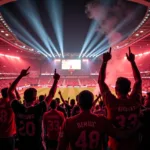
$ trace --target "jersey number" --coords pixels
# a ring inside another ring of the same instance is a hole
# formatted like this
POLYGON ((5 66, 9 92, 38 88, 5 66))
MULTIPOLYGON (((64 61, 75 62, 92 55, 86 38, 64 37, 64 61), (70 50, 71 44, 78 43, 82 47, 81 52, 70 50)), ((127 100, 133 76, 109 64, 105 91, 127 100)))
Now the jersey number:
POLYGON ((35 134, 35 124, 34 123, 30 121, 25 123, 22 121, 20 121, 21 128, 20 126, 19 130, 19 134, 22 136, 34 136, 35 134))
POLYGON ((49 120, 48 123, 48 130, 51 131, 58 131, 60 126, 60 124, 58 120, 54 120, 54 121, 49 120))
POLYGON ((118 122, 121 128, 125 128, 127 125, 128 128, 133 127, 135 127, 137 122, 137 115, 136 114, 132 114, 130 115, 127 117, 126 117, 123 115, 118 116, 117 115, 116 120, 120 121, 118 122))
POLYGON ((1 123, 5 123, 7 120, 7 112, 5 110, 1 110, 0 113, 0 121, 1 123))
POLYGON ((82 131, 75 144, 76 146, 76 147, 84 149, 90 148, 88 149, 96 149, 97 148, 99 144, 100 136, 99 132, 95 131, 91 131, 88 135, 86 131, 85 131, 86 130, 82 131))

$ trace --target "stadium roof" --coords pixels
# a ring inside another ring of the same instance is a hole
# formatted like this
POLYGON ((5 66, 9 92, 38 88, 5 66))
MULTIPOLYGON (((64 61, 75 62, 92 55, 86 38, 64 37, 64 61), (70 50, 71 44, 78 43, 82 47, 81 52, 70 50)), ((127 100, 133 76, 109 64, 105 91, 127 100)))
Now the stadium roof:
MULTIPOLYGON (((91 25, 93 21, 88 18, 85 13, 85 5, 84 1, 78 1, 62 0, 63 8, 60 7, 60 4, 56 5, 55 3, 51 3, 55 9, 53 9, 57 12, 56 15, 53 11, 54 19, 46 7, 46 2, 55 1, 56 2, 57 0, 47 0, 43 2, 40 0, 33 1, 31 4, 29 0, 20 0, 15 3, 6 4, 1 8, 0 21, 0 38, 1 42, 0 51, 2 51, 3 47, 7 47, 7 51, 11 46, 14 51, 26 54, 26 56, 34 56, 36 57, 40 55, 47 56, 51 58, 60 57, 69 55, 73 55, 80 54, 81 50, 86 42, 86 36, 91 33, 91 25), (53 25, 57 26, 55 29, 53 25), (55 22, 56 19, 59 22, 55 22), (60 32, 63 31, 63 33, 60 32)), ((123 41, 113 47, 115 49, 119 49, 127 47, 134 44, 135 47, 135 43, 141 40, 148 36, 150 33, 149 27, 150 29, 150 10, 147 8, 142 6, 140 9, 140 13, 134 14, 132 20, 134 17, 137 21, 130 20, 129 22, 133 24, 130 29, 130 24, 124 32, 128 32, 123 41), (128 31, 133 31, 129 33, 128 31)), ((98 54, 101 54, 101 49, 104 49, 104 51, 110 46, 104 35, 99 35, 100 33, 96 31, 96 26, 93 31, 94 32, 94 36, 99 38, 95 44, 99 44, 100 41, 105 41, 104 47, 98 47, 100 50, 100 53, 98 53, 99 50, 94 51, 98 54)), ((92 45, 87 54, 95 48, 92 45)), ((91 43, 91 45, 94 39, 89 40, 89 47, 91 43)), ((126 20, 122 17, 122 21, 126 20)), ((149 38, 146 40, 150 40, 149 38)), ((92 55, 97 56, 99 55, 92 55)), ((139 7, 139 5, 136 6, 139 7)))

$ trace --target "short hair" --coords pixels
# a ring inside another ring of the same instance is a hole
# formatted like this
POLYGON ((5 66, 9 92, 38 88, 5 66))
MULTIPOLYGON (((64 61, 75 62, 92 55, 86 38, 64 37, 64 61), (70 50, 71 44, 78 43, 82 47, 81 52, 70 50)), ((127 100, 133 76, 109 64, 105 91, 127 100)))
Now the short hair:
POLYGON ((8 98, 8 88, 5 88, 1 89, 1 92, 2 98, 8 98))
POLYGON ((45 97, 44 95, 40 95, 39 98, 40 103, 41 102, 44 101, 45 97))
POLYGON ((128 79, 123 77, 119 77, 118 79, 117 77, 116 86, 116 91, 120 93, 120 94, 127 95, 131 89, 131 81, 128 79))
POLYGON ((25 90, 24 94, 24 98, 26 102, 32 102, 36 100, 37 92, 38 91, 34 88, 29 88, 25 90))
POLYGON ((55 99, 58 104, 60 104, 60 100, 61 99, 57 98, 55 99))
POLYGON ((87 90, 83 90, 85 91, 80 92, 79 97, 79 106, 82 108, 80 109, 86 110, 90 110, 92 108, 94 97, 93 93, 87 90))
POLYGON ((57 105, 57 101, 56 100, 52 100, 50 104, 51 109, 56 109, 57 105))

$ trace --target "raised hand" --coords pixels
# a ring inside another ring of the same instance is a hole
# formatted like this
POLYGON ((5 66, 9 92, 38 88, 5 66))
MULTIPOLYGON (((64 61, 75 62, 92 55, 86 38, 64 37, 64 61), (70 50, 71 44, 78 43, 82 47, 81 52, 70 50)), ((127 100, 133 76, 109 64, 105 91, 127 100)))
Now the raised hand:
POLYGON ((29 70, 30 68, 29 66, 27 69, 23 69, 20 74, 21 78, 22 77, 29 75, 28 69, 29 70))
POLYGON ((56 72, 56 69, 55 69, 53 78, 55 79, 53 80, 59 80, 60 79, 60 75, 56 72))
POLYGON ((61 95, 61 91, 59 90, 58 94, 61 95))
POLYGON ((126 58, 127 56, 128 61, 133 62, 135 60, 135 56, 131 51, 130 46, 129 49, 129 54, 126 53, 126 58))
POLYGON ((110 47, 109 52, 104 53, 103 56, 103 62, 108 62, 112 57, 111 53, 111 49, 110 47))

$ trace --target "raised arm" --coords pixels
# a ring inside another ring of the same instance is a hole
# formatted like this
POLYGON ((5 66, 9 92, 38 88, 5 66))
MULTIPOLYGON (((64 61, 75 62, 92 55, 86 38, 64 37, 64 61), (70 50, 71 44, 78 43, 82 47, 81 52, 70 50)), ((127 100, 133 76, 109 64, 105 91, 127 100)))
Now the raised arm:
POLYGON ((101 94, 99 94, 96 98, 93 103, 93 108, 95 106, 98 101, 101 97, 101 94))
POLYGON ((18 91, 17 90, 16 88, 15 91, 15 92, 17 100, 21 100, 21 97, 18 91))
POLYGON ((11 85, 8 91, 8 93, 10 100, 11 101, 16 98, 15 93, 14 95, 15 88, 16 90, 17 85, 19 82, 23 77, 28 75, 30 73, 28 72, 30 68, 29 66, 27 69, 22 70, 20 74, 14 81, 11 85))
POLYGON ((63 104, 67 104, 66 103, 62 95, 61 91, 59 91, 58 94, 59 94, 61 99, 63 103, 63 104))
POLYGON ((102 95, 108 91, 109 91, 109 89, 106 83, 105 84, 106 73, 106 69, 108 61, 110 60, 112 56, 111 55, 111 47, 109 51, 109 52, 103 54, 103 59, 99 74, 98 81, 98 82, 100 89, 102 95))
POLYGON ((141 76, 136 64, 135 60, 135 56, 131 51, 130 46, 129 49, 129 54, 126 54, 127 59, 131 64, 132 69, 135 82, 131 95, 135 94, 138 93, 136 94, 141 93, 142 87, 141 88, 142 84, 142 81, 141 76))
POLYGON ((55 68, 53 79, 54 77, 54 81, 52 86, 50 90, 48 95, 45 100, 47 104, 48 105, 49 105, 55 94, 56 93, 58 80, 60 79, 60 76, 57 72, 56 74, 56 70, 55 68))
MULTIPOLYGON (((17 90, 16 88, 15 90, 15 95, 18 101, 19 100, 21 99, 21 97, 18 91, 17 90)), ((11 83, 8 84, 11 86, 11 83)))

